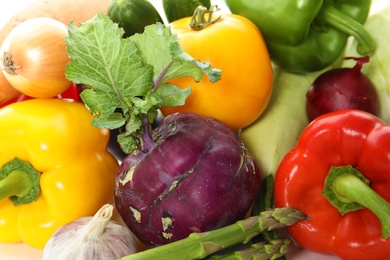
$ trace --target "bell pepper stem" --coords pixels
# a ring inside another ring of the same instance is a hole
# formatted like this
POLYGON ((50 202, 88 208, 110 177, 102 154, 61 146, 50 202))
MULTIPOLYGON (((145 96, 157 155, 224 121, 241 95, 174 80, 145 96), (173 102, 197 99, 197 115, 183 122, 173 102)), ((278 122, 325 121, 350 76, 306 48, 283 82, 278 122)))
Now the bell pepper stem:
POLYGON ((31 165, 16 158, 3 165, 3 166, 0 170, 0 199, 8 198, 12 201, 15 206, 22 204, 26 204, 36 200, 39 194, 40 188, 39 182, 40 178, 40 173, 34 169, 31 165))
POLYGON ((12 172, 8 175, 8 176, 0 181, 0 197, 1 199, 6 198, 12 196, 18 196, 18 197, 27 195, 30 188, 32 184, 32 182, 30 178, 26 177, 26 173, 24 171, 16 170, 12 172))
POLYGON ((347 214, 349 211, 358 210, 362 208, 367 208, 377 216, 382 226, 382 235, 384 239, 390 237, 390 203, 383 198, 369 186, 368 180, 356 169, 351 166, 342 166, 340 167, 332 167, 325 182, 325 188, 323 194, 330 202, 333 205, 339 210, 341 214, 347 214), (326 189, 330 187, 331 191, 327 192, 326 189))
POLYGON ((374 53, 376 48, 376 44, 374 40, 368 32, 363 25, 358 22, 342 12, 332 5, 327 5, 324 9, 322 15, 322 19, 327 23, 337 29, 349 35, 354 37, 358 41, 357 50, 359 54, 364 55, 370 55, 374 53))
POLYGON ((376 44, 374 40, 362 24, 361 24, 347 15, 340 11, 335 7, 331 5, 327 5, 323 12, 323 20, 337 29, 345 33, 354 37, 358 42, 357 50, 359 54, 364 55, 369 55, 374 53, 376 48, 376 44))

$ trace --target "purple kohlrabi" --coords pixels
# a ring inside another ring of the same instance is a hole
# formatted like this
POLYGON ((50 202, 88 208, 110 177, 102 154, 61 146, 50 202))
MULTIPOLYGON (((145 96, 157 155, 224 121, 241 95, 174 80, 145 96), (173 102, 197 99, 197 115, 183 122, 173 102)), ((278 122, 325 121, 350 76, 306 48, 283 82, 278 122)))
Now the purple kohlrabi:
POLYGON ((189 113, 177 113, 165 117, 153 132, 154 146, 147 152, 139 151, 135 154, 128 155, 123 161, 117 175, 115 186, 115 201, 117 209, 126 224, 143 243, 153 246, 165 244, 187 237, 190 233, 207 231, 231 224, 244 217, 252 204, 260 185, 260 172, 252 157, 234 132, 217 120, 189 113))

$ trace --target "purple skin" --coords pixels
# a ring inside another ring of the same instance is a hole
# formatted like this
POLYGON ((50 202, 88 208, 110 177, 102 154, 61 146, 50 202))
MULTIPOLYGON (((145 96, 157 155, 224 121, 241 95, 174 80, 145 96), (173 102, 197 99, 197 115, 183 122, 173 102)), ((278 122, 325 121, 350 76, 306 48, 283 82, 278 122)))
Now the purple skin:
POLYGON ((259 188, 261 179, 259 170, 253 159, 235 133, 220 122, 211 118, 189 113, 178 113, 166 116, 153 132, 154 145, 147 153, 140 151, 135 155, 128 155, 121 164, 115 183, 115 199, 116 207, 125 223, 140 240, 147 245, 154 246, 166 244, 187 237, 190 233, 207 231, 231 224, 244 217, 252 204, 259 188))
POLYGON ((310 122, 319 116, 327 113, 344 109, 356 109, 365 111, 375 115, 377 115, 379 110, 378 99, 375 87, 371 81, 361 71, 363 64, 369 62, 369 56, 359 58, 346 58, 349 59, 355 59, 357 62, 353 68, 338 68, 327 71, 320 75, 313 83, 306 95, 306 113, 310 122))

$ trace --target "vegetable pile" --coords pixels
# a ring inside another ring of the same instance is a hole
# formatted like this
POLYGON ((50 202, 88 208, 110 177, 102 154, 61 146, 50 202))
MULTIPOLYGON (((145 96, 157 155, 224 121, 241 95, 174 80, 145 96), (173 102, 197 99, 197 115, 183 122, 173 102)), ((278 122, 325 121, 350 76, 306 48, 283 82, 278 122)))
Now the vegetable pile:
POLYGON ((36 13, 19 12, 1 31, 0 118, 0 243, 22 242, 42 250, 44 260, 55 257, 89 259, 284 259, 298 247, 325 254, 333 254, 343 259, 373 259, 386 260, 390 258, 390 202, 389 191, 390 148, 389 72, 383 57, 388 56, 390 47, 384 37, 390 27, 390 8, 369 17, 371 1, 264 1, 257 3, 244 0, 225 1, 228 10, 222 11, 210 1, 162 0, 160 9, 147 0, 120 0, 82 3, 72 0, 67 8, 63 1, 37 1, 28 7, 36 13), (76 15, 75 7, 86 9, 76 15))
POLYGON ((100 15, 77 28, 70 24, 67 40, 68 52, 72 60, 68 65, 66 72, 67 77, 77 83, 86 84, 90 87, 81 93, 81 97, 92 113, 96 115, 92 123, 97 126, 114 129, 125 126, 125 130, 118 137, 121 147, 129 154, 123 161, 115 183, 115 200, 118 211, 128 226, 146 245, 161 245, 187 237, 192 232, 203 232, 230 224, 244 217, 249 209, 260 186, 260 173, 253 159, 233 131, 218 120, 192 113, 179 113, 166 116, 153 131, 150 125, 156 117, 158 108, 165 104, 174 105, 187 94, 187 90, 182 90, 168 82, 180 72, 180 76, 193 76, 198 82, 205 71, 212 81, 216 80, 220 73, 205 63, 199 63, 183 52, 169 29, 161 24, 146 26, 144 34, 122 39, 123 31, 106 16, 100 15), (159 56, 154 54, 156 46, 163 50, 159 56), (92 71, 90 67, 92 56, 96 64, 92 71), (115 53, 104 46, 116 46, 115 53), (84 55, 87 49, 91 56, 84 55), (177 100, 171 98, 175 95, 179 96, 177 100), (83 73, 88 69, 90 74, 83 73), (196 207, 196 213, 191 211, 196 207))

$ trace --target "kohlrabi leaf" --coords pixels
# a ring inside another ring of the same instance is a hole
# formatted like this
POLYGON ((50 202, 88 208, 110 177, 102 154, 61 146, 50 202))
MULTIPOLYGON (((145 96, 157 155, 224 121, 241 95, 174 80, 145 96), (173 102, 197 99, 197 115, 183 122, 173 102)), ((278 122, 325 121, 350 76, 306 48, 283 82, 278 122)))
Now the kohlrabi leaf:
POLYGON ((92 124, 97 127, 113 129, 125 127, 125 131, 118 138, 122 148, 127 153, 136 148, 140 143, 139 139, 143 131, 144 117, 151 123, 154 119, 160 106, 174 106, 183 105, 191 92, 191 85, 186 90, 173 85, 167 81, 179 77, 190 76, 199 82, 205 73, 212 82, 219 80, 221 75, 221 71, 212 67, 206 62, 201 62, 196 60, 188 54, 182 51, 176 36, 172 34, 170 29, 159 23, 147 26, 143 34, 137 34, 128 38, 123 38, 124 30, 110 20, 107 15, 100 13, 93 18, 77 27, 72 22, 68 27, 69 34, 66 39, 67 51, 71 59, 65 73, 67 78, 76 83, 85 85, 86 89, 80 95, 86 106, 94 117, 92 124))

